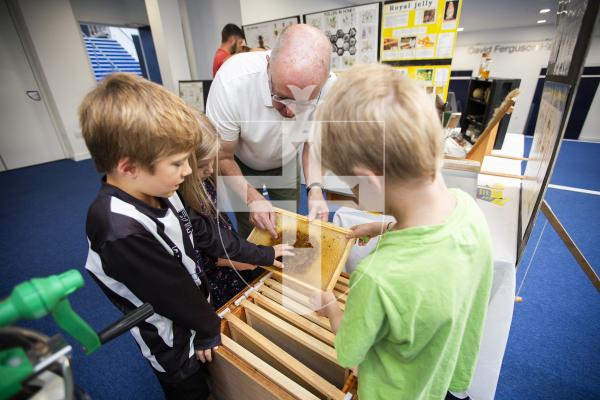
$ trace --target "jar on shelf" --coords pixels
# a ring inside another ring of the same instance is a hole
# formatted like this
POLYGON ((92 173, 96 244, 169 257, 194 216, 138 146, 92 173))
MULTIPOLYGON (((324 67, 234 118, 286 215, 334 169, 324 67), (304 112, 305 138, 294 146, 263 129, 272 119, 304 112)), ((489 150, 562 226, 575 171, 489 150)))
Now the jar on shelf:
POLYGON ((489 79, 490 74, 490 70, 492 59, 490 52, 483 52, 481 60, 479 70, 479 76, 477 76, 481 79, 489 79))

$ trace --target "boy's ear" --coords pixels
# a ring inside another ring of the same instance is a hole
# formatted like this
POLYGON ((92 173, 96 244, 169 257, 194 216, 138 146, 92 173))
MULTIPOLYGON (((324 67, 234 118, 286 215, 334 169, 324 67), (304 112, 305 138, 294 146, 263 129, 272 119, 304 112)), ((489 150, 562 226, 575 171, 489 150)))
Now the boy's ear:
POLYGON ((136 177, 138 172, 138 166, 128 158, 124 157, 124 158, 120 159, 118 163, 116 168, 116 172, 121 176, 126 177, 136 177))
POLYGON ((360 166, 353 167, 353 172, 355 176, 365 177, 369 185, 378 193, 384 193, 384 183, 383 176, 380 175, 367 168, 360 166))

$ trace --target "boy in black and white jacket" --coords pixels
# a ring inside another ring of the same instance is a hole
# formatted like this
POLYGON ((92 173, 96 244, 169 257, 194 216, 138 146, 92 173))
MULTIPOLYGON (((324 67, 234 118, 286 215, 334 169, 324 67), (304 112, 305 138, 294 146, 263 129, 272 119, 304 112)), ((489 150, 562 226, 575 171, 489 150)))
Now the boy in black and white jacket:
POLYGON ((233 232, 220 229, 216 221, 197 215, 193 223, 176 191, 192 169, 187 159, 203 137, 195 113, 179 98, 160 86, 131 74, 112 74, 86 96, 79 109, 82 132, 98 171, 105 174, 98 196, 89 208, 86 224, 89 250, 86 267, 111 301, 124 313, 146 302, 151 303, 156 313, 131 331, 143 354, 153 367, 167 398, 206 399, 209 392, 202 363, 212 360, 212 352, 220 343, 219 319, 210 303, 210 295, 205 275, 198 267, 195 247, 210 255, 261 265, 281 265, 274 259, 281 255, 291 255, 288 245, 267 247, 250 244, 233 232))

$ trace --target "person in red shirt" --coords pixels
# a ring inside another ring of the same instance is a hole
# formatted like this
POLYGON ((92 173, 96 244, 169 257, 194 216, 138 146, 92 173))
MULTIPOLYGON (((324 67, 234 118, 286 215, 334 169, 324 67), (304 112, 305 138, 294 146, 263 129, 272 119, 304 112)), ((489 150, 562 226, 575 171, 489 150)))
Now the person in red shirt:
POLYGON ((222 29, 222 39, 220 47, 217 50, 214 57, 212 73, 214 78, 218 70, 221 66, 229 57, 237 52, 245 43, 245 37, 243 31, 237 25, 229 23, 222 29))

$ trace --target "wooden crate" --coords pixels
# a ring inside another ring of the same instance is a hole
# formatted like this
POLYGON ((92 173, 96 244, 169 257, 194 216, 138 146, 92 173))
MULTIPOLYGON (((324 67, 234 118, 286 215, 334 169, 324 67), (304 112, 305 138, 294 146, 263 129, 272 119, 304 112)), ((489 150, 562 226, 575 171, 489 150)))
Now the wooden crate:
MULTIPOLYGON (((209 365, 210 379, 214 398, 218 400, 257 399, 328 399, 347 400, 356 394, 356 378, 352 371, 338 365, 333 345, 334 339, 328 320, 313 313, 306 303, 307 299, 302 293, 296 291, 295 298, 290 298, 278 275, 268 272, 252 283, 251 288, 237 296, 219 310, 221 318, 222 344, 209 365)), ((348 276, 344 274, 334 285, 347 292, 348 276)), ((338 300, 342 306, 344 301, 343 297, 338 300)))
MULTIPOLYGON (((285 268, 281 269, 270 266, 262 267, 276 274, 278 278, 287 287, 292 287, 304 293, 318 289, 326 291, 333 289, 350 253, 354 242, 346 238, 348 231, 333 224, 319 221, 309 222, 307 217, 276 208, 276 229, 279 235, 278 243, 284 242, 293 245, 299 242, 310 242, 311 248, 297 248, 293 250, 295 256, 284 259, 285 268)), ((247 239, 252 243, 264 245, 272 245, 276 244, 268 232, 255 228, 247 239)))

